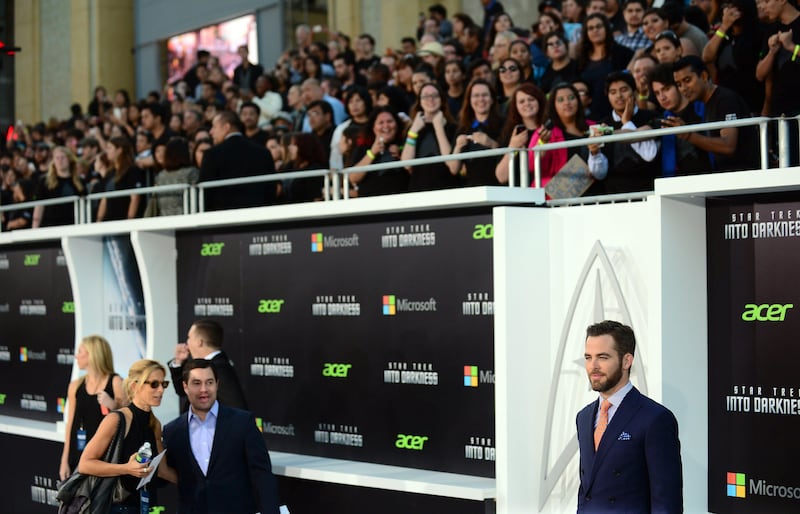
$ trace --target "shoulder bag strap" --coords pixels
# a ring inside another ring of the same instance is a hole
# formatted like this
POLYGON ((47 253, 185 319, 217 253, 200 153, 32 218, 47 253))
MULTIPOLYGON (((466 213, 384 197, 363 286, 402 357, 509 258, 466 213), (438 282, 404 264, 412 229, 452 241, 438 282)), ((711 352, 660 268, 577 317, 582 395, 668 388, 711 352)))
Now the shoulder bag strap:
POLYGON ((118 425, 117 430, 106 452, 104 459, 106 462, 115 463, 119 463, 120 456, 125 435, 126 429, 126 420, 124 414, 118 410, 113 412, 119 416, 118 425))

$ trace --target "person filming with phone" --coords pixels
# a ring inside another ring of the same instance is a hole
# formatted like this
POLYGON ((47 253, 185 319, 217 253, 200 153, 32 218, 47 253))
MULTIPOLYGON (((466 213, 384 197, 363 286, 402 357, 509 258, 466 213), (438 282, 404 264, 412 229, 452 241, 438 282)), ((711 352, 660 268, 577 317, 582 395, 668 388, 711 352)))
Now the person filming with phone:
MULTIPOLYGON (((656 159, 659 149, 657 142, 653 138, 634 142, 618 142, 605 145, 602 149, 609 162, 609 171, 605 181, 605 192, 610 194, 653 190, 655 177, 660 176, 660 160, 656 159)), ((608 101, 612 108, 611 114, 602 120, 601 126, 610 127, 617 133, 641 130, 651 128, 647 123, 657 116, 656 112, 638 108, 635 97, 637 91, 634 77, 630 73, 620 72, 612 72, 606 79, 605 90, 608 101)))

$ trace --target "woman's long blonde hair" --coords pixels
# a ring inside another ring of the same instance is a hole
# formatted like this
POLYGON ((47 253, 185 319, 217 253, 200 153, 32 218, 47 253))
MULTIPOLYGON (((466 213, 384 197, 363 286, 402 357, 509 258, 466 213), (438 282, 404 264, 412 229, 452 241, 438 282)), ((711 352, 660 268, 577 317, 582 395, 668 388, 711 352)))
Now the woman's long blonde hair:
POLYGON ((99 335, 94 334, 84 337, 81 341, 80 345, 84 346, 89 356, 89 367, 93 369, 103 376, 108 376, 114 373, 113 355, 110 345, 106 339, 99 335))
MULTIPOLYGON (((58 146, 53 149, 53 156, 56 151, 60 151, 66 155, 68 159, 71 178, 73 185, 78 192, 82 192, 84 188, 78 174, 76 157, 70 149, 64 146, 58 146)), ((53 159, 48 167, 46 178, 46 185, 49 190, 54 190, 58 184, 58 177, 55 164, 55 160, 53 159)))

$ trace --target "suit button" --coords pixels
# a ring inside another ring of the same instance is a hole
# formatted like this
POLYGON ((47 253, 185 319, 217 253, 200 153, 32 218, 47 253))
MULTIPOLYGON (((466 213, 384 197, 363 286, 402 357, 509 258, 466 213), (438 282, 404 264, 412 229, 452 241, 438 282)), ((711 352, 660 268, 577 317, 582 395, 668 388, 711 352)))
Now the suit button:
POLYGON ((588 502, 589 501, 591 500, 591 496, 589 495, 588 495, 583 499, 588 502))
POLYGON ((614 476, 618 476, 617 477, 621 476, 621 472, 620 471, 615 469, 614 471, 613 469, 613 471, 614 476))
POLYGON ((614 504, 616 500, 615 497, 610 497, 609 499, 609 503, 614 504))

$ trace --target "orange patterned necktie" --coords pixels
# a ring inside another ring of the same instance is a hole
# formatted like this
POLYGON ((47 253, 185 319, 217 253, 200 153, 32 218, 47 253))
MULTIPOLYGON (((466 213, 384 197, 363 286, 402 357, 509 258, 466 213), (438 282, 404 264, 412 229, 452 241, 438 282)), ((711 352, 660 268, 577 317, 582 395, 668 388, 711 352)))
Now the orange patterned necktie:
POLYGON ((599 446, 600 442, 608 424, 608 411, 611 405, 611 403, 607 399, 602 402, 599 416, 597 424, 595 429, 594 436, 594 441, 595 451, 599 446))

